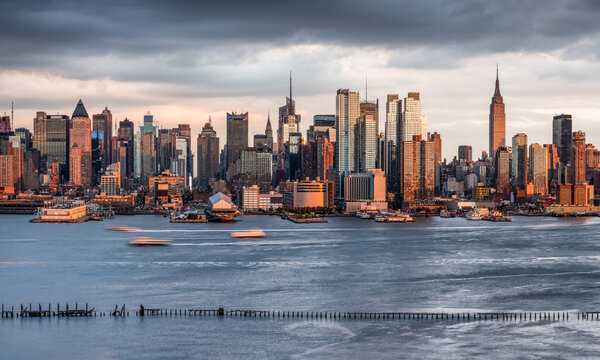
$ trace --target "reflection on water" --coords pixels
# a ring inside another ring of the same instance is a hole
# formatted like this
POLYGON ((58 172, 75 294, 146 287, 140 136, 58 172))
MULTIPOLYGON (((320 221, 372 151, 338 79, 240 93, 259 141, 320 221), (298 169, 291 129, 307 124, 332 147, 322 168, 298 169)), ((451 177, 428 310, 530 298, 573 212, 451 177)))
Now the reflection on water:
MULTIPOLYGON (((330 218, 329 224, 296 224, 274 217, 245 216, 231 224, 170 224, 167 218, 151 216, 119 216, 108 221, 79 224, 29 224, 27 216, 4 216, 0 216, 0 301, 6 304, 87 302, 106 311, 123 302, 132 308, 141 303, 151 307, 249 308, 271 310, 320 311, 588 311, 600 308, 600 218, 563 219, 539 217, 514 217, 512 223, 469 222, 464 219, 419 218, 412 224, 385 224, 354 218, 330 218), (172 240, 172 246, 159 248, 131 248, 126 244, 140 234, 172 240), (231 240, 229 233, 256 227, 263 229, 267 238, 250 240, 231 240), (130 226, 142 229, 133 233, 108 231, 106 226, 130 226)), ((79 359, 84 352, 91 359, 144 358, 351 358, 461 358, 468 357, 513 358, 522 356, 557 357, 582 357, 594 354, 599 323, 574 321, 555 323, 477 323, 376 321, 266 320, 204 318, 148 319, 126 318, 0 320, 0 342, 3 358, 18 359, 38 358, 79 359)))

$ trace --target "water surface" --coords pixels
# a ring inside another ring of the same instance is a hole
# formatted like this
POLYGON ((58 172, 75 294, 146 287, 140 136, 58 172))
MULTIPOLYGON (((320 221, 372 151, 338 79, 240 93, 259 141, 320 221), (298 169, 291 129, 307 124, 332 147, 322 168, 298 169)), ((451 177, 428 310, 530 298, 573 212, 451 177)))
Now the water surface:
MULTIPOLYGON (((5 304, 87 303, 106 312, 124 302, 131 310, 142 302, 146 307, 251 309, 303 311, 424 311, 430 312, 523 311, 587 311, 600 309, 600 218, 565 219, 534 217, 515 217, 512 223, 473 222, 462 219, 420 218, 413 224, 384 224, 356 218, 330 218, 329 224, 296 224, 270 216, 243 216, 233 224, 171 224, 161 216, 119 216, 108 221, 79 224, 30 224, 27 216, 1 215, 0 224, 0 301, 5 304), (173 246, 156 248, 135 248, 125 245, 134 235, 171 239, 173 246), (268 237, 258 240, 238 240, 230 238, 230 230, 261 227, 268 237), (135 226, 144 230, 136 234, 108 231, 106 226, 135 226)), ((3 359, 21 359, 222 358, 304 358, 308 359, 353 358, 529 358, 597 356, 599 322, 460 322, 364 320, 350 321, 217 318, 104 318, 84 319, 16 319, 0 321, 0 349, 3 359)))

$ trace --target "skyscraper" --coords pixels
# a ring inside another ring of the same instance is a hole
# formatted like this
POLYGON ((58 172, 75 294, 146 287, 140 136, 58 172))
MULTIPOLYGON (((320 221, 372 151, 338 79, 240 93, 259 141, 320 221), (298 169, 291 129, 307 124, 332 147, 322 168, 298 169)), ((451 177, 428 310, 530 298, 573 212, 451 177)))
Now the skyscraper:
POLYGON ((415 135, 412 141, 403 141, 401 144, 401 166, 400 191, 403 197, 403 201, 408 203, 423 200, 433 196, 435 188, 435 150, 433 142, 424 140, 419 135, 415 135))
POLYGON ((143 125, 142 125, 140 130, 140 134, 144 134, 146 132, 152 132, 156 138, 157 132, 157 126, 155 125, 153 115, 148 111, 146 115, 144 115, 143 121, 143 125))
POLYGON ((388 94, 386 104, 385 140, 384 147, 384 153, 385 161, 383 161, 385 173, 388 183, 392 181, 391 176, 395 176, 396 160, 396 151, 392 151, 397 147, 399 125, 401 125, 402 111, 402 101, 399 99, 398 94, 388 94))
POLYGON ((270 121, 270 115, 268 115, 267 123, 264 134, 254 134, 254 142, 253 147, 257 148, 260 151, 264 151, 273 152, 273 140, 272 129, 270 121))
POLYGON ((299 133, 299 124, 301 120, 301 116, 295 112, 295 102, 292 97, 292 82, 291 71, 290 74, 290 92, 289 97, 286 97, 286 104, 279 108, 278 146, 278 154, 280 167, 282 167, 285 160, 285 146, 289 141, 290 133, 299 133))
POLYGON ((529 148, 529 156, 530 160, 529 165, 529 174, 534 187, 534 194, 543 195, 548 194, 547 167, 547 149, 536 143, 532 143, 529 148))
POLYGON ((378 99, 374 102, 370 102, 365 98, 365 102, 360 102, 360 113, 357 131, 355 131, 356 137, 355 141, 356 147, 355 151, 356 157, 355 163, 357 164, 357 169, 365 173, 367 169, 373 169, 377 160, 376 143, 377 145, 377 137, 379 126, 379 112, 378 99), (364 138, 363 130, 365 123, 365 119, 369 119, 367 128, 371 128, 371 122, 374 133, 372 137, 368 139, 364 138), (372 151, 374 152, 372 166, 365 165, 363 160, 367 151, 372 151), (369 150, 365 149, 369 146, 369 150))
POLYGON ((494 155, 495 159, 495 175, 496 191, 503 199, 507 199, 510 189, 510 153, 506 147, 499 147, 494 155))
POLYGON ((403 141, 412 141, 415 135, 421 136, 422 139, 427 139, 427 116, 422 114, 420 99, 420 92, 409 92, 407 97, 404 100, 404 110, 402 118, 402 123, 401 132, 403 141))
POLYGON ((432 133, 434 134, 430 134, 429 140, 434 143, 435 179, 435 186, 436 194, 441 194, 442 172, 442 142, 441 135, 436 132, 432 133))
POLYGON ((0 133, 8 133, 13 131, 12 127, 11 120, 10 116, 0 116, 0 133))
POLYGON ((157 144, 158 152, 158 172, 161 172, 170 169, 170 165, 172 156, 172 140, 173 138, 172 129, 159 129, 158 132, 157 144))
POLYGON ((141 183, 146 186, 149 182, 149 180, 152 176, 156 175, 156 140, 155 135, 152 131, 148 131, 140 134, 140 175, 141 183))
POLYGON ((226 144, 227 152, 227 157, 226 170, 241 157, 241 151, 247 147, 248 147, 248 112, 239 114, 231 113, 227 113, 227 140, 226 144))
POLYGON ((360 112, 359 103, 359 92, 351 92, 347 89, 338 89, 336 99, 336 129, 337 139, 336 143, 337 155, 337 165, 338 173, 345 175, 356 171, 354 161, 355 144, 354 143, 355 137, 354 133, 360 112))
POLYGON ((112 131, 112 113, 106 106, 102 113, 93 115, 93 127, 92 131, 96 133, 96 137, 99 138, 100 145, 99 148, 101 152, 100 157, 101 168, 103 172, 111 162, 112 158, 111 150, 112 151, 111 141, 113 136, 112 131))
POLYGON ((489 154, 494 157, 499 147, 506 147, 506 129, 505 106, 503 102, 503 98, 500 92, 498 72, 498 67, 497 70, 494 95, 493 95, 490 106, 489 123, 489 154))
POLYGON ((458 149, 458 159, 459 161, 472 162, 472 146, 466 145, 460 145, 458 149))
POLYGON ((366 114, 362 116, 362 120, 360 123, 361 144, 360 149, 361 149, 360 158, 360 172, 366 172, 371 169, 375 169, 377 152, 377 137, 376 122, 373 114, 366 114))
POLYGON ((528 181, 527 175, 528 171, 527 140, 527 135, 523 133, 519 133, 512 137, 512 183, 515 188, 526 189, 528 181))
POLYGON ((197 158, 198 184, 201 186, 208 186, 211 178, 218 178, 219 170, 219 139, 215 131, 212 126, 212 121, 210 116, 208 122, 203 127, 201 132, 198 136, 197 143, 197 158))
POLYGON ((247 148, 241 151, 240 181, 242 186, 247 186, 258 185, 262 193, 266 193, 270 190, 270 186, 272 177, 272 159, 273 155, 269 152, 261 152, 254 148, 247 148))
POLYGON ((55 160, 58 164, 58 170, 63 181, 69 179, 69 173, 70 133, 70 121, 68 115, 47 115, 44 127, 45 133, 45 143, 43 146, 46 152, 40 154, 41 159, 40 166, 44 172, 48 169, 52 167, 55 160))
POLYGON ((86 188, 91 186, 93 173, 92 164, 92 140, 91 136, 92 124, 88 114, 80 98, 73 113, 71 121, 70 140, 71 159, 70 178, 75 184, 86 188))
POLYGON ((577 131, 572 133, 572 140, 573 144, 572 151, 572 158, 574 176, 572 177, 575 184, 581 184, 586 183, 586 175, 585 152, 585 132, 581 131, 577 131))
POLYGON ((334 114, 328 115, 318 114, 320 115, 314 115, 313 120, 313 125, 311 125, 307 131, 307 142, 316 140, 317 137, 322 135, 327 136, 328 140, 332 143, 336 143, 336 117, 334 114))
POLYGON ((273 133, 272 126, 270 120, 270 114, 268 114, 268 118, 265 130, 265 135, 267 139, 267 145, 268 149, 272 152, 274 151, 273 146, 273 133))
POLYGON ((316 142, 316 176, 322 180, 326 179, 327 170, 334 167, 334 156, 335 148, 334 143, 330 142, 327 136, 322 135, 317 137, 316 142))
POLYGON ((126 117, 125 120, 119 122, 118 135, 118 139, 120 144, 119 149, 124 148, 124 150, 119 150, 119 161, 123 167, 124 164, 125 172, 120 175, 126 178, 132 179, 134 175, 134 124, 129 120, 126 117), (127 156, 125 157, 121 156, 123 152, 127 156))
POLYGON ((547 176, 549 186, 553 182, 558 183, 558 172, 560 164, 557 147, 553 144, 544 144, 544 148, 547 152, 547 171, 548 175, 547 176))
POLYGON ((557 148, 559 159, 563 164, 567 164, 572 161, 571 155, 572 149, 572 116, 567 114, 553 116, 552 135, 552 142, 557 148))
POLYGON ((40 152, 40 170, 46 170, 47 166, 46 167, 47 141, 47 135, 46 124, 47 112, 38 111, 35 118, 33 120, 34 128, 33 147, 40 152))
POLYGON ((191 149, 191 126, 188 124, 178 124, 178 132, 179 136, 184 137, 186 142, 185 156, 186 162, 185 166, 186 166, 185 186, 187 187, 191 186, 191 183, 193 175, 193 155, 191 149))

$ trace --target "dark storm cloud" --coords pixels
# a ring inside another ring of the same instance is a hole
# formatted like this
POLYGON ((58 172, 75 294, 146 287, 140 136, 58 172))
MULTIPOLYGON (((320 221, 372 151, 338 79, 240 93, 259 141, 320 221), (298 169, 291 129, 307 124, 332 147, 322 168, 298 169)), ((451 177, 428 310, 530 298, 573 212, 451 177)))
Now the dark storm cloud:
POLYGON ((145 93, 160 97, 219 97, 253 95, 258 96, 280 92, 281 76, 290 68, 304 76, 303 83, 314 94, 331 92, 340 70, 336 65, 339 59, 353 55, 358 47, 363 52, 381 48, 389 52, 387 66, 414 69, 438 69, 459 67, 465 60, 477 55, 510 51, 524 52, 550 51, 572 47, 583 39, 592 39, 594 43, 576 47, 563 55, 597 59, 599 46, 596 40, 600 24, 597 20, 600 9, 596 2, 572 1, 349 1, 212 1, 208 2, 192 1, 107 1, 95 2, 59 0, 0 2, 1 45, 0 70, 37 70, 76 80, 107 78, 121 82, 148 83, 145 93), (288 50, 269 61, 262 52, 295 45, 319 45, 323 47, 316 53, 288 50))
POLYGON ((321 43, 345 46, 376 45, 391 48, 403 47, 407 45, 457 47, 469 53, 518 50, 550 50, 562 47, 575 39, 596 34, 600 27, 597 20, 600 9, 596 2, 572 1, 372 1, 262 1, 257 3, 248 1, 171 2, 157 1, 123 2, 113 1, 88 2, 66 1, 35 1, 3 2, 0 6, 0 19, 2 26, 0 41, 3 45, 2 65, 44 64, 46 54, 69 55, 90 55, 114 53, 124 56, 140 56, 198 48, 244 45, 278 46, 297 43, 321 43))

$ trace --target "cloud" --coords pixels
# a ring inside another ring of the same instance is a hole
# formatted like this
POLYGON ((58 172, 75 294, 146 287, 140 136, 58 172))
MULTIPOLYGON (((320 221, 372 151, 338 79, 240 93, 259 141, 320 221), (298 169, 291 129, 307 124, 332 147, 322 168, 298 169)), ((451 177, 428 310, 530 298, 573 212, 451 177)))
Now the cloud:
POLYGON ((598 74, 600 5, 591 1, 400 1, 386 0, 369 2, 349 0, 286 2, 113 1, 84 2, 60 0, 52 1, 4 1, 0 3, 0 41, 3 51, 0 61, 0 97, 4 111, 13 99, 17 107, 17 124, 30 127, 36 109, 71 114, 77 99, 82 98, 92 114, 108 105, 119 120, 126 116, 138 121, 150 109, 164 126, 174 126, 179 122, 191 123, 197 132, 211 113, 224 144, 225 129, 218 119, 228 111, 251 111, 251 133, 263 130, 268 108, 274 116, 288 92, 287 72, 292 68, 297 109, 303 114, 302 129, 308 128, 313 114, 335 112, 335 91, 340 87, 363 91, 366 75, 369 80, 369 99, 380 98, 381 129, 385 120, 385 94, 422 91, 423 106, 433 132, 441 128, 446 156, 451 157, 460 143, 472 143, 475 149, 487 147, 487 121, 496 61, 500 62, 502 89, 507 107, 507 135, 526 130, 539 142, 548 142, 548 117, 567 108, 592 138, 598 127, 595 121, 600 113, 595 98, 600 81, 590 74, 598 74))

